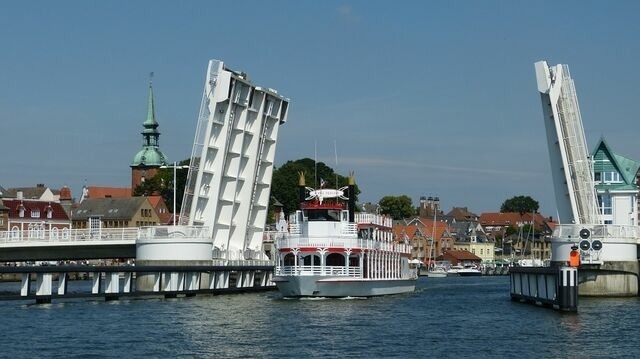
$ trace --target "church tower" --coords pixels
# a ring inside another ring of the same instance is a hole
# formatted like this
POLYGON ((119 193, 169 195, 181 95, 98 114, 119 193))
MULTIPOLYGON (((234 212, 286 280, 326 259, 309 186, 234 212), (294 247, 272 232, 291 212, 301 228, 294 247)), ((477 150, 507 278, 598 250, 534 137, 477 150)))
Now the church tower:
POLYGON ((132 193, 142 183, 147 179, 154 177, 160 167, 166 165, 167 161, 165 155, 160 151, 158 141, 160 133, 157 129, 159 125, 155 118, 154 100, 153 96, 152 83, 150 80, 149 85, 148 106, 146 119, 143 124, 144 129, 141 133, 143 138, 142 148, 135 156, 130 166, 132 169, 132 193))

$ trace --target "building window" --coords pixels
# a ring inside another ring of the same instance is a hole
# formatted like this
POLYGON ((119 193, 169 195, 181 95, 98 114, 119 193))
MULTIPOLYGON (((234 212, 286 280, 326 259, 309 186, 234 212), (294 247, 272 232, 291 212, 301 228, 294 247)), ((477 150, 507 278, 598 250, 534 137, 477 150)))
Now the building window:
POLYGON ((598 195, 598 203, 601 215, 608 215, 612 214, 612 205, 611 196, 609 195, 598 195))
POLYGON ((39 209, 33 209, 31 212, 31 217, 34 218, 40 218, 40 213, 39 209))

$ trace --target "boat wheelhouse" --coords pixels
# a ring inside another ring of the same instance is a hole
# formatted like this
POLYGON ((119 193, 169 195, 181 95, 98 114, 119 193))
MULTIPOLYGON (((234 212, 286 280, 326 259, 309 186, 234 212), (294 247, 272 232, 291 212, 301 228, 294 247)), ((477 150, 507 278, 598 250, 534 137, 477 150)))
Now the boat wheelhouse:
POLYGON ((318 297, 363 297, 410 292, 415 289, 416 271, 409 267, 410 245, 403 243, 396 243, 393 239, 391 218, 383 215, 366 213, 354 213, 355 201, 353 196, 355 185, 351 176, 349 186, 338 189, 315 189, 304 186, 304 178, 301 174, 300 185, 301 208, 290 216, 288 226, 285 222, 282 214, 279 227, 281 234, 275 242, 277 251, 274 281, 284 296, 291 297, 313 296, 318 297), (349 192, 349 197, 345 197, 345 191, 349 192))

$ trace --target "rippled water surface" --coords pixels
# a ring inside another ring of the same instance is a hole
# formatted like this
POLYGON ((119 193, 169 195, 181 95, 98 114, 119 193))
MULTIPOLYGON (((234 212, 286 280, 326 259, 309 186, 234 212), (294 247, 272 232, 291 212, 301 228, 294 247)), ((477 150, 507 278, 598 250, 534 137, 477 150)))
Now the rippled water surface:
POLYGON ((580 299, 579 314, 563 314, 552 310, 509 301, 508 277, 420 278, 416 293, 379 298, 306 300, 282 299, 277 292, 170 299, 129 299, 107 303, 93 299, 58 301, 48 305, 11 301, 0 302, 0 357, 14 358, 19 357, 153 357, 157 358, 190 357, 240 358, 253 357, 297 358, 302 357, 397 358, 473 358, 496 357, 531 358, 588 358, 640 357, 640 302, 638 298, 614 299, 580 299))

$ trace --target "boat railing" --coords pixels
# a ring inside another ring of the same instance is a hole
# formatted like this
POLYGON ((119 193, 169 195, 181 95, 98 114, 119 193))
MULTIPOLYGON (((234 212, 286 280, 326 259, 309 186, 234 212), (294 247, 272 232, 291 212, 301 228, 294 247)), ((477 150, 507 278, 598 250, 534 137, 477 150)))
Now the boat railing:
POLYGON ((383 215, 370 213, 355 213, 355 222, 359 224, 372 224, 383 227, 387 227, 392 228, 393 221, 391 217, 383 215))
POLYGON ((341 234, 344 235, 357 235, 357 224, 353 223, 343 223, 343 224, 341 228, 341 234))
POLYGON ((323 266, 300 265, 298 266, 276 266, 275 271, 275 275, 290 275, 309 276, 313 275, 324 276, 338 276, 357 277, 361 277, 362 273, 361 269, 358 267, 334 266, 323 266))
POLYGON ((331 247, 370 250, 377 250, 404 253, 411 253, 411 249, 410 245, 390 242, 383 242, 358 238, 351 238, 323 236, 317 237, 287 237, 275 238, 274 243, 277 248, 290 248, 313 247, 322 248, 331 247))

